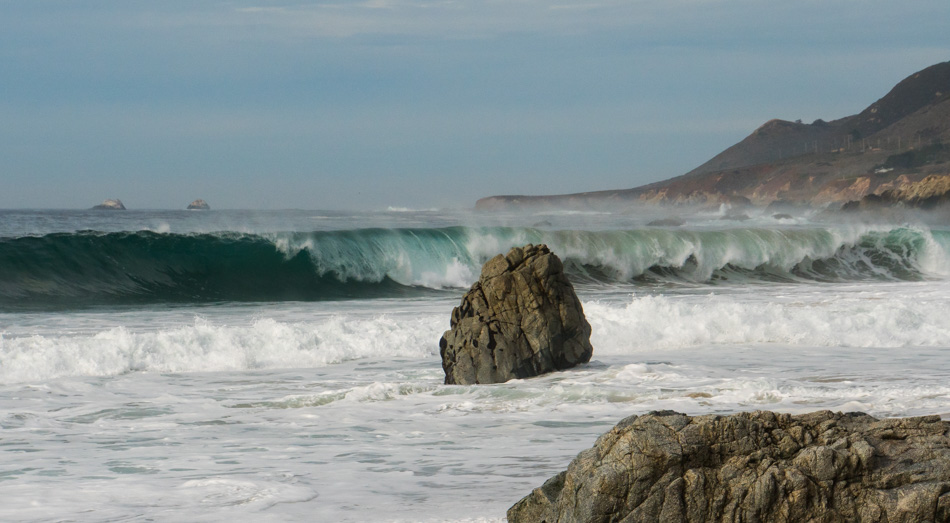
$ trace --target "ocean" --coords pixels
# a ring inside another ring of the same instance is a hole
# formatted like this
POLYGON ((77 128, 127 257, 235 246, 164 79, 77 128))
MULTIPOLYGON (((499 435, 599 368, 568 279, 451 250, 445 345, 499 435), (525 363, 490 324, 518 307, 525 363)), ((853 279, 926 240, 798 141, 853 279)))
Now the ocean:
POLYGON ((950 231, 942 217, 905 217, 867 221, 810 211, 783 216, 752 210, 742 217, 725 207, 703 210, 502 213, 398 209, 375 212, 273 211, 0 211, 0 521, 250 521, 503 522, 506 509, 565 466, 623 417, 666 408, 692 414, 721 414, 763 409, 792 413, 820 410, 861 411, 883 417, 950 413, 950 231), (453 310, 488 258, 526 243, 545 243, 562 258, 592 326, 592 362, 569 371, 496 385, 444 386, 438 343, 453 310), (683 226, 650 226, 664 212, 682 212, 683 226))

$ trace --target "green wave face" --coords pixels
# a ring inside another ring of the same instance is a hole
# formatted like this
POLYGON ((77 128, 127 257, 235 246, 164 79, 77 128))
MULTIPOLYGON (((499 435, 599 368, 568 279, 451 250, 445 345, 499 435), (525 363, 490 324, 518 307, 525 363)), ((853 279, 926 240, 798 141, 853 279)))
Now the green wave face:
POLYGON ((874 279, 913 280, 947 274, 950 237, 945 233, 909 228, 861 231, 748 229, 697 231, 642 230, 616 231, 543 231, 527 228, 452 228, 436 229, 379 229, 258 235, 225 232, 212 234, 169 234, 149 232, 100 233, 84 232, 0 239, 0 310, 39 307, 70 307, 108 304, 240 301, 329 300, 415 295, 468 287, 477 277, 482 263, 513 246, 546 242, 563 260, 570 276, 578 284, 648 283, 661 282, 713 283, 726 279, 760 281, 840 281, 874 279))

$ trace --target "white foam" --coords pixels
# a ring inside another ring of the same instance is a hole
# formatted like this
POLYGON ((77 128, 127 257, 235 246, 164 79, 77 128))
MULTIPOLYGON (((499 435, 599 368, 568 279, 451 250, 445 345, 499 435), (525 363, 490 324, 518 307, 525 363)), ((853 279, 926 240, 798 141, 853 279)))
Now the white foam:
POLYGON ((855 285, 843 287, 847 292, 823 293, 810 287, 788 287, 788 295, 755 300, 755 289, 745 291, 749 296, 738 297, 728 294, 662 296, 634 295, 625 306, 590 301, 583 306, 593 328, 592 343, 598 353, 625 354, 647 349, 681 349, 690 347, 773 343, 827 347, 868 347, 945 346, 950 343, 950 304, 943 298, 950 289, 948 282, 927 282, 918 284, 855 285))
POLYGON ((444 272, 428 271, 424 271, 414 284, 432 288, 466 288, 478 279, 472 267, 462 262, 457 258, 453 258, 444 269, 444 272))
MULTIPOLYGON (((321 367, 355 359, 378 357, 430 358, 438 355, 438 340, 447 325, 450 305, 440 303, 439 308, 371 315, 340 313, 302 321, 288 319, 224 317, 212 322, 199 318, 189 324, 173 323, 161 327, 133 326, 103 326, 91 331, 78 324, 73 328, 37 333, 24 328, 0 337, 0 383, 39 382, 63 376, 111 376, 131 372, 192 372, 321 367)), ((778 344, 809 347, 944 347, 950 339, 950 305, 944 298, 950 290, 950 282, 925 282, 869 285, 840 285, 817 291, 814 286, 770 287, 766 296, 753 287, 739 291, 724 289, 717 294, 635 295, 622 302, 586 300, 583 307, 593 328, 592 341, 597 355, 621 355, 647 351, 726 347, 734 345, 778 344)))
MULTIPOLYGON (((433 300, 417 305, 397 300, 221 308, 220 315, 193 322, 190 315, 152 310, 99 319, 127 324, 73 336, 49 334, 70 330, 62 325, 29 337, 23 328, 8 328, 0 358, 0 372, 29 372, 10 350, 39 350, 40 377, 88 370, 126 373, 108 378, 77 377, 0 385, 0 421, 12 466, 7 466, 0 520, 121 519, 148 517, 195 521, 499 521, 508 507, 559 471, 621 418, 662 408, 693 414, 723 413, 764 408, 784 412, 861 409, 877 416, 945 414, 950 395, 946 370, 946 283, 917 284, 761 286, 743 289, 716 289, 718 294, 673 294, 663 297, 606 295, 601 301, 585 299, 585 311, 594 328, 594 362, 569 371, 489 386, 444 386, 437 351, 438 336, 448 323, 449 300, 433 300), (188 374, 155 372, 166 368, 225 371, 188 374), (883 341, 905 344, 899 352, 865 344, 883 341), (854 341, 857 346, 828 346, 837 341, 854 341), (896 323, 877 325, 890 312, 896 323), (105 347, 101 361, 88 361, 105 347), (148 330, 149 322, 167 325, 148 330)), ((68 315, 74 326, 86 325, 93 313, 68 315)))
POLYGON ((443 231, 433 236, 415 234, 411 231, 356 231, 318 236, 275 234, 266 235, 287 259, 308 251, 319 275, 331 274, 343 281, 379 282, 387 277, 401 284, 434 288, 465 287, 471 284, 484 261, 515 246, 531 243, 545 243, 565 261, 603 269, 623 281, 639 276, 655 266, 680 269, 680 278, 705 283, 718 271, 731 266, 751 271, 761 267, 775 269, 790 278, 792 269, 810 261, 838 258, 845 263, 841 271, 855 270, 863 274, 870 268, 886 279, 895 279, 889 268, 869 259, 863 249, 850 249, 864 241, 878 241, 877 253, 887 255, 891 248, 910 248, 910 242, 922 241, 919 252, 893 253, 893 265, 939 277, 950 274, 950 248, 935 240, 931 231, 925 228, 897 228, 885 225, 842 224, 826 228, 753 228, 678 230, 651 229, 590 231, 586 230, 541 231, 527 228, 465 228, 463 234, 443 231))
POLYGON ((138 331, 123 327, 114 327, 89 335, 38 335, 5 338, 0 349, 0 383, 46 380, 63 376, 112 376, 134 371, 170 372, 224 371, 283 368, 319 367, 350 360, 377 356, 418 358, 431 356, 439 351, 437 343, 446 322, 444 318, 433 316, 410 318, 382 315, 367 318, 335 315, 313 322, 283 322, 268 318, 256 319, 245 325, 213 324, 199 318, 193 324, 160 329, 138 331))
POLYGON ((171 227, 169 223, 165 222, 160 222, 152 227, 145 229, 154 232, 158 233, 167 234, 171 232, 171 227))
POLYGON ((395 213, 426 213, 437 212, 441 210, 438 208, 421 208, 417 209, 415 208, 394 206, 390 206, 386 208, 386 212, 395 213))
POLYGON ((206 506, 231 507, 237 505, 247 505, 253 510, 260 510, 268 508, 279 503, 297 503, 310 501, 318 497, 318 493, 312 489, 305 486, 291 485, 275 481, 263 482, 258 479, 239 479, 231 477, 214 477, 185 481, 176 493, 188 498, 198 498, 199 503, 206 506))
POLYGON ((950 249, 928 231, 924 235, 925 242, 923 251, 918 256, 917 262, 921 271, 930 276, 941 278, 947 278, 950 274, 950 249))

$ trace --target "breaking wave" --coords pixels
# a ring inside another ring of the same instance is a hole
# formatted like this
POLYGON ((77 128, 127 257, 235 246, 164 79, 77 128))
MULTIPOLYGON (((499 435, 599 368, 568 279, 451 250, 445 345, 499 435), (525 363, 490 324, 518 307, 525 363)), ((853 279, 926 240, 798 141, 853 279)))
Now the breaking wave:
POLYGON ((485 260, 518 244, 545 243, 563 259, 571 278, 579 285, 680 283, 713 284, 727 280, 770 282, 892 280, 913 281, 950 275, 950 233, 910 227, 871 229, 760 229, 698 230, 546 231, 530 228, 479 228, 453 227, 436 229, 365 229, 323 232, 255 234, 225 232, 209 234, 177 234, 146 231, 113 233, 88 231, 0 239, 0 310, 83 307, 92 305, 248 301, 310 301, 422 295, 470 286, 485 260))

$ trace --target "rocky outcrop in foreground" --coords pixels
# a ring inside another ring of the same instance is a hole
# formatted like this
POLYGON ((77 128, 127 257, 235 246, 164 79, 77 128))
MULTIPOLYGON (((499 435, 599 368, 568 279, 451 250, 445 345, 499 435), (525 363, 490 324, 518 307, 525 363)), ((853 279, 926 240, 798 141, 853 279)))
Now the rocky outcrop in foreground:
POLYGON ((503 382, 516 378, 527 378, 554 371, 566 369, 591 360, 592 348, 589 340, 591 331, 573 287, 565 275, 561 261, 544 245, 512 248, 507 254, 494 257, 483 266, 480 278, 463 297, 460 305, 452 310, 450 327, 439 342, 446 384, 482 384, 503 382))
POLYGON ((197 199, 191 203, 187 206, 187 210, 210 210, 210 206, 207 202, 202 199, 197 199))
POLYGON ((97 205, 91 208, 94 210, 126 210, 126 208, 120 200, 116 199, 108 199, 97 205))
POLYGON ((950 424, 937 416, 879 420, 865 414, 821 412, 795 416, 764 411, 723 416, 710 415, 694 417, 668 411, 628 417, 598 439, 594 447, 580 453, 564 472, 554 477, 508 510, 508 522, 733 522, 950 522, 950 424))

